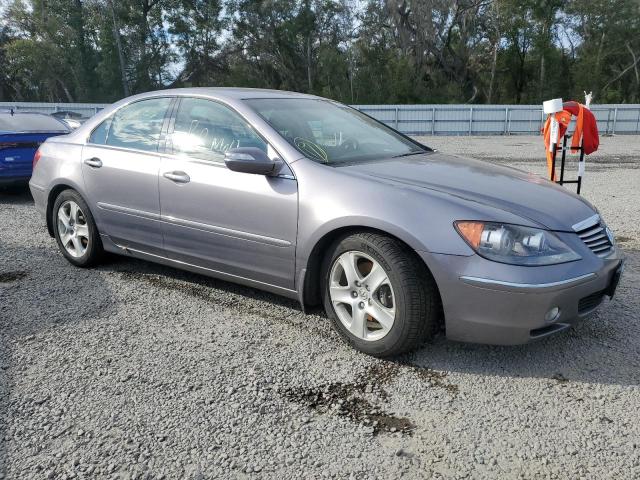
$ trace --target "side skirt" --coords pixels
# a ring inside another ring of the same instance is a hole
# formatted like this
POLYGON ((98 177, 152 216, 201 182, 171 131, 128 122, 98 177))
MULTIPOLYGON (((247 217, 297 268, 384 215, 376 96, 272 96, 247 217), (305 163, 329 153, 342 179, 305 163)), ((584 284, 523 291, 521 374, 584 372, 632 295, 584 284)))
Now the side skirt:
POLYGON ((113 242, 109 236, 100 234, 103 246, 106 251, 120 255, 141 259, 187 271, 199 274, 266 291, 298 301, 300 297, 297 291, 288 289, 274 285, 253 280, 247 278, 229 274, 223 272, 168 258, 167 257, 121 246, 113 242))

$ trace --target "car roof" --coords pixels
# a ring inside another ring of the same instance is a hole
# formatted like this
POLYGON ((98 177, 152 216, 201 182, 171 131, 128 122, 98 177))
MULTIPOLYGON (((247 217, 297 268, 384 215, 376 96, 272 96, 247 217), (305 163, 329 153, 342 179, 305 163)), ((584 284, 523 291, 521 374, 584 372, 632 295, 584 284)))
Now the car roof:
POLYGON ((189 88, 180 88, 164 90, 159 90, 140 95, 143 96, 172 95, 181 95, 186 96, 190 95, 203 96, 209 96, 221 99, 236 100, 260 98, 320 98, 316 96, 302 93, 281 90, 250 88, 228 87, 191 87, 189 88))

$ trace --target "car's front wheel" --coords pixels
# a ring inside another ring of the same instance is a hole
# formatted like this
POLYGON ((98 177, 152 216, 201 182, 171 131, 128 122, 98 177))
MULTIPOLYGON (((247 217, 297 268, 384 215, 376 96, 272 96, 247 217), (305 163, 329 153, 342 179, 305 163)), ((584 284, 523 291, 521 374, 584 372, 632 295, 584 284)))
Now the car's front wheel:
POLYGON ((56 199, 52 211, 52 220, 54 235, 60 250, 71 264, 81 267, 88 267, 97 263, 103 255, 103 249, 100 237, 94 220, 87 204, 76 191, 69 189, 60 193, 56 199))
POLYGON ((438 324, 439 308, 439 295, 433 278, 417 255, 402 243, 390 237, 375 233, 363 232, 343 237, 335 242, 325 260, 322 272, 324 306, 335 327, 342 337, 358 350, 375 356, 384 357, 400 354, 416 348, 434 333, 438 324))

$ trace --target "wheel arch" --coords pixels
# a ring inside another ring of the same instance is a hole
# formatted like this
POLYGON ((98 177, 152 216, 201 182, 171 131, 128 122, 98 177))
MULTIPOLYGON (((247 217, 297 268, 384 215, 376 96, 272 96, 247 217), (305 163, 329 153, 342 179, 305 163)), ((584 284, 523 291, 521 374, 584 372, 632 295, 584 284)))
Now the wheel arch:
POLYGON ((441 303, 441 296, 439 287, 437 281, 428 266, 416 251, 421 246, 416 246, 415 239, 407 237, 403 238, 388 231, 383 229, 369 226, 359 225, 349 225, 335 228, 327 232, 316 241, 311 249, 308 257, 299 274, 300 285, 299 290, 299 298, 303 309, 321 304, 321 277, 322 263, 331 245, 338 239, 342 237, 362 232, 375 233, 387 236, 394 239, 404 245, 415 257, 434 280, 438 294, 440 303, 441 303))
POLYGON ((46 219, 47 229, 50 236, 54 238, 53 221, 52 215, 53 211, 53 206, 58 195, 65 190, 69 189, 74 191, 84 199, 84 196, 80 192, 77 187, 71 182, 65 181, 56 184, 50 189, 47 196, 46 211, 46 219))

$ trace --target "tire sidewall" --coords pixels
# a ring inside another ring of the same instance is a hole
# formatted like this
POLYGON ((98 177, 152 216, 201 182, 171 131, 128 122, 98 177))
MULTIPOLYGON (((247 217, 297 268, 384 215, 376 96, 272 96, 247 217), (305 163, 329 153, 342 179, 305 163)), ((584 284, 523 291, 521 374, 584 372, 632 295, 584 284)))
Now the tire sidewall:
POLYGON ((73 190, 65 190, 59 194, 54 203, 52 211, 52 224, 54 233, 54 237, 61 252, 70 263, 77 266, 86 266, 95 260, 101 246, 98 232, 92 215, 87 204, 79 194, 73 190), (63 203, 70 200, 74 201, 80 208, 85 216, 89 231, 89 240, 87 248, 84 254, 79 257, 72 257, 61 242, 57 217, 59 209, 63 203))
POLYGON ((400 278, 393 264, 387 260, 377 245, 358 235, 353 235, 336 240, 333 245, 323 263, 322 276, 322 299, 325 310, 337 329, 339 334, 353 346, 362 352, 373 355, 383 355, 388 351, 394 350, 397 345, 403 342, 406 334, 405 315, 406 307, 405 292, 400 278), (389 333, 379 340, 368 341, 355 337, 340 320, 333 306, 329 293, 330 275, 331 269, 336 259, 346 251, 357 251, 367 254, 380 264, 385 271, 392 285, 396 310, 394 323, 389 333))

